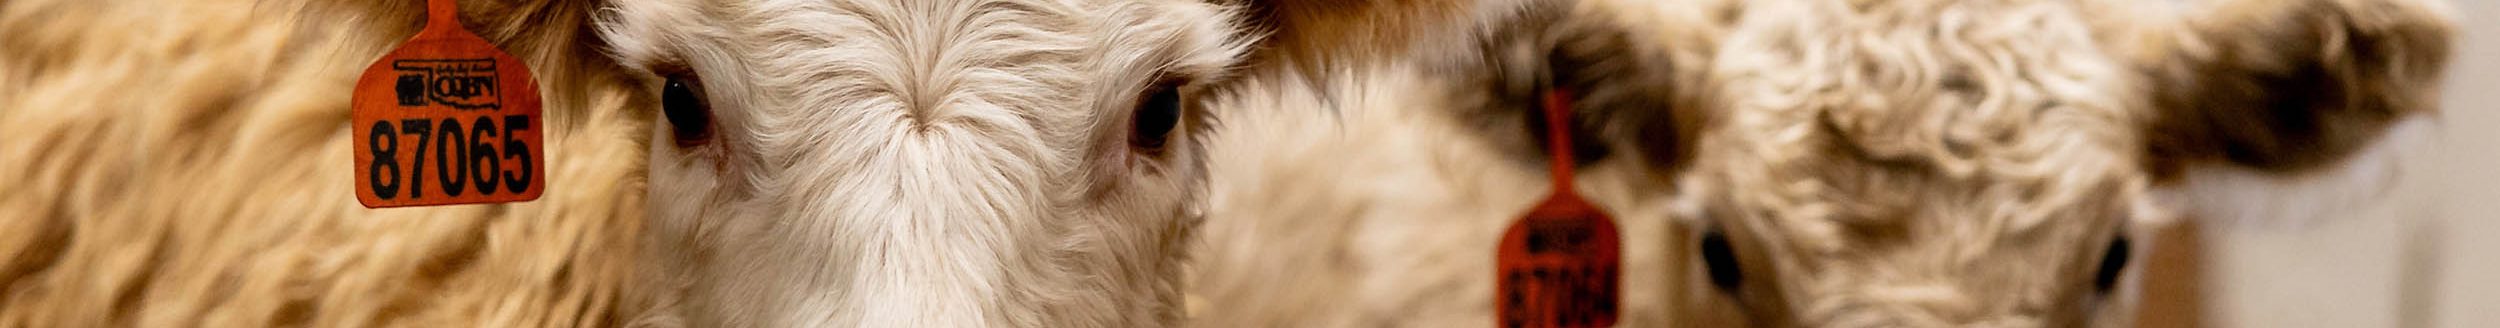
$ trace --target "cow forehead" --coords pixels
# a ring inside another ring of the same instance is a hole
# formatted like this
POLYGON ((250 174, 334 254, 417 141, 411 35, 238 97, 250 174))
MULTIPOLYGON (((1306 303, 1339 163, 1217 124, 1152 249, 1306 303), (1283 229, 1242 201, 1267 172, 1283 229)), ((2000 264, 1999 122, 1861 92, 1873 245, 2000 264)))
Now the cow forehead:
POLYGON ((1106 58, 1117 54, 1159 54, 1188 27, 1175 20, 1158 25, 1105 21, 1154 15, 1131 6, 1053 1, 782 1, 754 1, 733 20, 737 43, 729 48, 748 67, 759 95, 779 102, 761 106, 762 115, 793 119, 792 127, 823 127, 805 119, 839 114, 896 117, 927 124, 976 121, 985 116, 1021 116, 1035 119, 1068 118, 1067 122, 1004 122, 1046 127, 1071 125, 1091 119, 1088 109, 1102 96, 1093 89, 1111 89, 1154 72, 1109 64, 1146 58, 1106 58))
POLYGON ((761 147, 786 151, 763 153, 778 166, 805 166, 832 161, 894 157, 917 151, 933 157, 981 155, 1009 162, 1055 166, 1067 158, 1045 154, 1045 150, 1076 148, 1068 145, 1084 139, 1074 130, 1097 115, 1089 110, 1085 89, 1096 74, 1080 66, 1093 47, 1092 24, 1081 20, 1079 9, 1041 2, 758 1, 742 16, 736 50, 751 69, 752 94, 763 100, 746 122, 761 147))
POLYGON ((1055 166, 1077 159, 1057 150, 1088 150, 1120 125, 1099 123, 1124 117, 1124 105, 1148 85, 1159 81, 1208 77, 1230 66, 1240 50, 1228 14, 1213 4, 1186 1, 1019 0, 951 1, 841 0, 680 0, 620 4, 606 29, 624 62, 645 67, 683 66, 701 74, 730 138, 741 138, 772 167, 875 155, 852 153, 824 154, 816 150, 872 150, 880 145, 926 141, 945 148, 1014 153, 1025 160, 1055 166))
POLYGON ((1695 177, 1717 188, 1715 215, 1746 218, 1746 229, 1789 247, 1805 260, 1869 258, 1845 253, 1874 250, 1938 254, 1937 269, 1995 254, 2030 251, 2017 245, 2063 244, 2086 235, 2067 231, 2101 231, 2131 215, 2146 184, 2137 165, 2138 123, 2145 114, 2126 67, 2097 44, 2091 28, 2068 3, 2052 1, 1754 1, 1730 28, 1708 79, 1719 120, 1699 140, 1695 177))

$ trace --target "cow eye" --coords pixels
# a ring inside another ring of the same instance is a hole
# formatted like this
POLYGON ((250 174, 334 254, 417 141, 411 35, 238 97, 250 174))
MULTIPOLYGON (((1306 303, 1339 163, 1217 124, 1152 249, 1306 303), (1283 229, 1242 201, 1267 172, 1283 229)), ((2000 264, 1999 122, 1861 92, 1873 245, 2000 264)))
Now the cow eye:
POLYGON ((2121 236, 2113 238, 2107 246, 2094 278, 2094 286, 2098 292, 2106 293, 2112 290, 2116 285, 2131 256, 2131 243, 2128 238, 2121 236))
POLYGON ((1742 282, 1742 273, 1731 245, 1725 234, 1715 228, 1701 235, 1699 248, 1708 270, 1711 283, 1726 292, 1734 292, 1742 282))
POLYGON ((675 142, 680 146, 695 146, 705 144, 712 135, 712 118, 708 103, 693 80, 679 77, 669 77, 665 83, 661 95, 664 114, 673 132, 675 142))
POLYGON ((1178 127, 1182 114, 1182 100, 1176 83, 1158 83, 1147 90, 1137 103, 1131 118, 1132 122, 1131 145, 1140 152, 1151 154, 1161 154, 1166 146, 1172 132, 1178 127))

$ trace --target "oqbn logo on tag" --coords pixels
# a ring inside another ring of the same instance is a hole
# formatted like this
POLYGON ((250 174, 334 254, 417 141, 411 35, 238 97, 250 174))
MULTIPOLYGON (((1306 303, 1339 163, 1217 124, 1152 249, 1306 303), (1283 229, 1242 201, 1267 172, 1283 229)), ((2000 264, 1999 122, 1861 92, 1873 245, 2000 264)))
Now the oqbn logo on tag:
POLYGON ((357 199, 368 208, 528 201, 540 197, 545 187, 543 130, 539 90, 525 64, 458 25, 456 0, 432 0, 428 2, 429 22, 417 35, 367 68, 359 80, 352 98, 351 123, 353 127, 357 199))

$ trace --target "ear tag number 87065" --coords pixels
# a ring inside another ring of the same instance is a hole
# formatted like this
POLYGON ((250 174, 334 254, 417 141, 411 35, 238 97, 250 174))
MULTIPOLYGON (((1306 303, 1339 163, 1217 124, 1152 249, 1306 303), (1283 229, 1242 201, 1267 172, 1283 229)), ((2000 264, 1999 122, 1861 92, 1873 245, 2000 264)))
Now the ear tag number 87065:
POLYGON ((418 34, 367 68, 353 90, 351 115, 357 199, 364 205, 373 208, 532 201, 545 190, 543 130, 539 89, 525 64, 460 26, 455 0, 428 0, 426 26, 418 34))

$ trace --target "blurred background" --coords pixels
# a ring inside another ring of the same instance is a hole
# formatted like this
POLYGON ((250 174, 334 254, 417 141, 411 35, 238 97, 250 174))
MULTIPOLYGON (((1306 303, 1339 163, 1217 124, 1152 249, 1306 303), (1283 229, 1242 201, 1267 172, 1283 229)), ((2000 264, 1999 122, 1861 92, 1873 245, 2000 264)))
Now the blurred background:
POLYGON ((2500 327, 2500 110, 2500 46, 2500 0, 2453 0, 2462 32, 2444 91, 2442 128, 2432 139, 2411 151, 2403 183, 2376 207, 2358 212, 2362 215, 2304 227, 2205 227, 2205 297, 2207 323, 2229 327, 2500 327))

